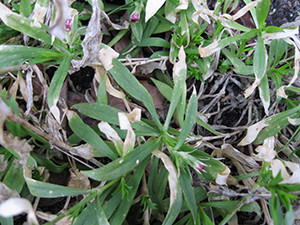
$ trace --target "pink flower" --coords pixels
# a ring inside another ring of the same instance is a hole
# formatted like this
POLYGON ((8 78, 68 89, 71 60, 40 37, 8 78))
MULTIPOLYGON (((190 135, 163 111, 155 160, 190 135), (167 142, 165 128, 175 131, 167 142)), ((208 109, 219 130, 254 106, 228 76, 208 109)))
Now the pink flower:
POLYGON ((135 23, 140 19, 140 14, 134 11, 130 16, 130 22, 135 23))
POLYGON ((71 31, 72 27, 72 19, 70 18, 66 20, 65 25, 65 30, 67 31, 71 31))
POLYGON ((205 167, 205 165, 200 163, 197 163, 197 167, 195 168, 199 171, 202 171, 205 167))

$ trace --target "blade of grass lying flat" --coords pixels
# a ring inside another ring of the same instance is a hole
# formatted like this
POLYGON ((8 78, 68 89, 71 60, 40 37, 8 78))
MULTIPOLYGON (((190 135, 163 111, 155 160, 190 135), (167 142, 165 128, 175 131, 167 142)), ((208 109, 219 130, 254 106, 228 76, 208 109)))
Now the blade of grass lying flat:
POLYGON ((195 122, 197 114, 197 110, 198 104, 196 95, 196 91, 194 90, 191 97, 187 107, 186 116, 185 120, 183 124, 182 129, 179 136, 178 141, 175 147, 174 148, 175 151, 179 149, 184 142, 192 128, 195 122))
MULTIPOLYGON (((42 26, 38 23, 36 24, 33 19, 30 19, 13 12, 2 3, 0 3, 0 17, 4 24, 31 37, 40 41, 42 41, 47 44, 50 45, 52 44, 51 36, 46 33, 41 27, 42 26)), ((55 39, 54 43, 53 41, 53 46, 58 47, 58 48, 67 52, 66 48, 62 42, 58 39, 55 39)))
POLYGON ((268 81, 268 78, 267 73, 262 79, 258 86, 259 91, 259 95, 261 100, 262 101, 265 113, 267 115, 269 114, 268 111, 270 104, 270 93, 268 81))
POLYGON ((156 37, 150 37, 148 38, 144 38, 141 42, 137 43, 135 43, 136 46, 143 47, 153 46, 158 47, 163 47, 170 48, 170 42, 169 42, 164 39, 156 37))
POLYGON ((168 85, 160 81, 153 78, 151 78, 151 79, 160 92, 169 102, 171 101, 173 89, 168 85))
POLYGON ((69 196, 75 196, 83 194, 87 194, 91 192, 91 190, 87 190, 72 188, 44 182, 34 180, 25 176, 25 180, 31 194, 37 197, 50 198, 60 197, 69 196))
POLYGON ((160 141, 159 137, 158 139, 152 140, 138 147, 121 158, 119 158, 108 164, 100 168, 93 170, 86 171, 82 171, 82 173, 95 180, 101 181, 110 180, 116 179, 124 175, 135 168, 140 162, 144 159, 159 145, 160 141))
POLYGON ((59 120, 60 122, 60 112, 56 104, 57 104, 64 81, 68 73, 69 67, 70 67, 70 63, 72 59, 72 55, 67 55, 62 61, 59 67, 56 71, 51 81, 48 94, 47 102, 49 106, 50 110, 58 122, 59 120))
POLYGON ((129 71, 125 66, 120 63, 117 59, 113 59, 113 68, 109 70, 109 71, 117 83, 128 93, 133 97, 138 100, 142 102, 148 110, 155 122, 159 129, 163 128, 162 127, 161 122, 160 124, 159 118, 156 112, 152 97, 151 96, 148 92, 129 71))
POLYGON ((122 111, 118 109, 108 105, 100 103, 80 103, 75 105, 74 106, 73 104, 72 109, 76 109, 81 113, 87 116, 100 121, 104 121, 114 125, 119 125, 118 114, 119 112, 123 112, 122 111))
POLYGON ((40 54, 49 53, 51 54, 53 51, 48 50, 44 48, 31 47, 27 46, 15 45, 1 45, 0 48, 0 57, 1 59, 0 64, 0 68, 4 68, 17 65, 20 65, 27 61, 39 56, 40 54))
POLYGON ((75 112, 71 118, 70 119, 68 115, 69 123, 69 125, 73 132, 83 140, 85 141, 96 149, 96 150, 113 160, 117 158, 117 156, 106 144, 96 132, 90 127, 83 122, 79 116, 78 116, 75 112))
MULTIPOLYGON (((118 113, 122 111, 108 105, 100 103, 78 103, 80 104, 73 105, 72 108, 76 109, 81 113, 87 116, 95 119, 100 121, 104 121, 114 125, 119 125, 118 114, 118 113)), ((153 123, 154 126, 151 126, 146 123, 142 121, 137 121, 139 122, 134 122, 132 123, 132 127, 137 135, 140 136, 157 136, 161 133, 156 129, 154 124, 153 123)))
POLYGON ((272 116, 266 119, 266 123, 269 124, 269 125, 260 132, 257 137, 253 143, 256 144, 260 144, 267 138, 273 136, 279 132, 282 129, 289 124, 289 122, 288 117, 292 118, 299 117, 300 115, 300 106, 298 106, 296 107, 286 111, 272 116))

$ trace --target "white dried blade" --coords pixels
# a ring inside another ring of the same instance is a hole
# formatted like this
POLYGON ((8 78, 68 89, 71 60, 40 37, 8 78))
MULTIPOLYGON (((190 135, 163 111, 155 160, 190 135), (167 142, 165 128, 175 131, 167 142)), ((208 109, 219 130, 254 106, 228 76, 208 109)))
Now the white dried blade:
POLYGON ((70 181, 68 183, 68 187, 80 189, 91 189, 89 178, 78 170, 79 169, 72 170, 71 168, 70 173, 70 181))
POLYGON ((208 9, 207 5, 204 5, 204 3, 198 3, 200 2, 196 0, 192 0, 192 3, 196 11, 194 12, 192 16, 192 20, 196 23, 198 23, 199 17, 200 17, 204 20, 209 24, 211 23, 209 16, 204 13, 203 12, 208 9))
POLYGON ((99 53, 99 59, 101 63, 106 70, 108 70, 112 69, 113 65, 112 66, 112 61, 113 59, 117 59, 119 55, 119 53, 118 53, 108 46, 103 44, 100 46, 102 47, 99 53))
POLYGON ((66 36, 66 32, 67 32, 65 28, 65 24, 68 19, 74 19, 74 15, 79 13, 77 11, 69 6, 68 1, 64 0, 54 0, 56 8, 56 13, 54 22, 51 25, 51 34, 63 40, 66 36))
POLYGON ((106 90, 110 95, 120 99, 125 99, 125 94, 122 92, 114 88, 111 83, 108 77, 106 77, 106 90))
POLYGON ((168 176, 168 180, 170 191, 170 207, 172 206, 177 196, 177 195, 178 175, 176 169, 171 160, 166 154, 158 150, 155 150, 151 153, 154 155, 158 158, 161 159, 165 167, 169 173, 168 176))
POLYGON ((0 204, 0 216, 5 217, 10 217, 18 215, 23 213, 27 213, 27 220, 28 224, 39 224, 35 215, 35 213, 29 200, 22 198, 11 198, 7 200, 0 204))
POLYGON ((276 155, 276 151, 274 149, 275 143, 275 139, 274 137, 270 137, 270 138, 265 139, 263 145, 258 146, 255 150, 255 151, 259 153, 256 155, 254 155, 254 159, 258 160, 259 161, 263 161, 270 162, 274 159, 276 155))
POLYGON ((225 170, 219 173, 218 174, 216 178, 216 181, 215 182, 220 185, 226 185, 228 177, 231 171, 230 170, 226 165, 225 170))
POLYGON ((34 25, 36 27, 41 27, 40 23, 43 23, 47 12, 48 8, 40 5, 39 1, 36 1, 34 9, 30 17, 34 20, 33 26, 34 25))
POLYGON ((73 150, 75 151, 71 152, 87 160, 89 160, 93 158, 94 156, 94 147, 87 143, 85 144, 84 144, 77 146, 73 147, 73 150))
POLYGON ((156 14, 156 13, 162 6, 165 2, 167 0, 148 0, 146 4, 145 14, 146 12, 145 18, 145 22, 147 22, 150 18, 156 14))
POLYGON ((26 115, 27 117, 30 112, 33 105, 33 92, 32 77, 33 71, 31 67, 30 66, 28 71, 27 69, 26 78, 26 84, 28 97, 27 100, 25 115, 26 115))
POLYGON ((17 17, 21 19, 22 17, 18 14, 13 12, 2 3, 0 1, 0 18, 3 22, 4 23, 8 26, 8 16, 13 15, 15 17, 17 17))
POLYGON ((251 2, 247 4, 235 14, 229 18, 231 19, 229 20, 233 20, 234 21, 238 19, 243 16, 254 7, 256 6, 259 1, 257 0, 252 2, 251 2))
POLYGON ((182 45, 179 51, 178 57, 178 61, 174 63, 173 69, 173 73, 174 83, 178 82, 182 77, 183 75, 185 80, 186 76, 186 72, 187 68, 186 61, 186 55, 183 47, 182 45))
POLYGON ((288 119, 289 123, 295 126, 299 126, 300 124, 300 118, 291 118, 289 117, 288 119))
POLYGON ((98 123, 98 127, 101 132, 105 134, 107 138, 115 144, 119 142, 122 142, 121 138, 119 136, 115 130, 106 122, 105 122, 101 121, 103 122, 98 123))
POLYGON ((100 46, 102 41, 101 20, 101 10, 98 3, 98 0, 92 0, 92 6, 93 12, 87 28, 85 37, 81 45, 83 49, 83 56, 82 60, 74 60, 74 58, 71 62, 75 70, 85 66, 93 64, 98 63, 99 59, 99 54, 100 46))
POLYGON ((219 42, 216 39, 214 42, 205 47, 201 47, 201 45, 198 49, 199 52, 202 58, 207 57, 211 55, 216 52, 220 51, 221 49, 222 48, 218 47, 219 42))
POLYGON ((27 143, 25 139, 19 140, 18 137, 13 136, 11 133, 7 132, 4 131, 4 123, 8 116, 16 116, 11 110, 5 103, 1 98, 0 101, 0 143, 3 147, 14 150, 18 153, 21 158, 22 159, 18 161, 23 167, 26 163, 30 153, 31 150, 32 152, 32 146, 31 146, 27 143))
POLYGON ((266 120, 263 120, 259 122, 255 124, 254 124, 247 128, 247 133, 245 137, 238 143, 238 146, 244 146, 252 143, 256 138, 260 131, 264 128, 268 126, 268 124, 264 121, 266 120))
POLYGON ((134 132, 130 123, 131 122, 140 121, 141 117, 141 109, 135 108, 132 112, 128 114, 124 113, 118 113, 118 115, 120 127, 123 130, 127 130, 127 134, 124 142, 123 151, 123 155, 125 155, 129 152, 134 148, 136 136, 134 132))
POLYGON ((12 190, 4 184, 5 183, 0 182, 0 203, 1 203, 11 198, 20 198, 19 194, 14 190, 12 190))
POLYGON ((188 7, 188 5, 189 1, 187 0, 180 0, 179 4, 176 8, 175 11, 178 12, 182 10, 186 10, 188 7))

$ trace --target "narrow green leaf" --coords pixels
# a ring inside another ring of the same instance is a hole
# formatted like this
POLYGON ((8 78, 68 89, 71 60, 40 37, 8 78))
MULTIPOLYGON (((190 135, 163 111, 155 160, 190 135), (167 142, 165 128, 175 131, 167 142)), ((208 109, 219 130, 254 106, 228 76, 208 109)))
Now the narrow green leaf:
POLYGON ((30 0, 21 0, 20 7, 20 11, 23 16, 28 17, 30 16, 31 12, 31 4, 30 0))
POLYGON ((189 174, 184 171, 181 170, 180 177, 180 183, 183 193, 184 198, 186 203, 192 214, 194 222, 194 224, 196 224, 197 216, 197 209, 196 200, 195 196, 194 189, 192 186, 192 181, 189 176, 189 174))
POLYGON ((135 43, 136 46, 143 47, 153 46, 158 47, 163 47, 170 48, 170 42, 169 42, 164 39, 156 37, 150 37, 148 38, 144 38, 141 42, 137 43, 135 43))
POLYGON ((166 117, 164 125, 164 129, 166 132, 168 128, 172 117, 177 106, 184 91, 185 81, 187 72, 186 61, 186 56, 183 47, 181 47, 179 54, 179 58, 178 62, 174 63, 173 72, 174 87, 170 104, 167 116, 166 117))
POLYGON ((85 190, 67 187, 49 183, 39 181, 31 179, 32 178, 25 177, 25 180, 31 194, 37 197, 50 198, 60 197, 69 196, 75 196, 83 194, 87 194, 91 192, 93 190, 85 190))
POLYGON ((114 213, 111 217, 109 221, 111 225, 117 225, 122 224, 125 219, 126 218, 131 206, 132 206, 132 202, 136 194, 144 172, 148 162, 147 158, 140 163, 133 175, 129 176, 128 180, 126 181, 127 185, 132 188, 128 191, 128 196, 126 199, 122 199, 118 207, 114 213))
POLYGON ((50 45, 53 44, 53 46, 58 47, 58 48, 67 52, 67 50, 64 44, 59 39, 55 39, 55 40, 52 44, 51 36, 48 34, 42 29, 40 24, 35 24, 33 19, 30 19, 18 14, 13 12, 2 3, 0 3, 0 18, 4 23, 6 25, 33 38, 43 42, 50 45))
POLYGON ((160 139, 158 138, 159 139, 152 140, 138 147, 121 158, 119 158, 108 164, 100 168, 93 170, 86 171, 82 171, 82 173, 95 180, 101 181, 110 180, 116 179, 124 175, 135 168, 144 159, 160 144, 160 139))
POLYGON ((48 94, 47 102, 51 111, 57 120, 58 121, 60 121, 60 114, 59 110, 56 105, 58 101, 61 91, 64 81, 68 73, 69 67, 70 67, 70 63, 72 59, 72 55, 67 55, 62 61, 59 67, 56 71, 51 81, 48 94))
POLYGON ((129 70, 116 59, 114 59, 113 62, 113 68, 109 70, 109 71, 117 83, 128 93, 133 97, 143 103, 153 118, 157 126, 161 129, 162 127, 158 116, 156 112, 152 97, 151 96, 148 92, 138 81, 129 71, 129 70))
POLYGON ((151 79, 162 95, 169 101, 171 101, 173 89, 168 85, 160 81, 153 78, 151 78, 151 79))
POLYGON ((212 128, 206 123, 198 117, 196 119, 196 123, 209 131, 216 135, 222 135, 222 133, 216 131, 212 128))
POLYGON ((103 209, 101 205, 95 199, 93 202, 89 203, 87 207, 82 211, 76 220, 74 224, 75 225, 109 225, 109 223, 107 219, 103 209))
POLYGON ((180 212, 180 211, 182 204, 182 192, 181 187, 178 181, 177 186, 177 195, 175 200, 171 207, 168 210, 168 212, 163 222, 163 225, 166 225, 173 224, 180 212))
POLYGON ((270 104, 270 91, 268 81, 268 77, 266 74, 261 80, 261 81, 258 86, 259 91, 259 95, 261 100, 262 101, 265 113, 267 115, 269 114, 268 111, 270 104))
POLYGON ((99 103, 106 104, 107 106, 108 102, 106 90, 106 78, 107 72, 105 71, 103 75, 99 84, 97 96, 97 102, 99 103))
POLYGON ((0 69, 3 68, 9 67, 11 66, 20 65, 38 56, 43 53, 50 54, 53 52, 44 48, 33 47, 18 45, 1 45, 0 48, 0 59, 1 57, 0 65, 0 69))
POLYGON ((269 11, 270 5, 270 0, 260 0, 262 1, 258 1, 258 3, 256 7, 256 15, 259 27, 258 28, 262 29, 265 25, 265 21, 267 17, 269 11))
POLYGON ((81 113, 87 116, 100 121, 104 121, 110 123, 110 124, 119 125, 118 117, 118 113, 123 111, 108 105, 100 103, 78 103, 80 104, 73 105, 72 108, 75 109, 76 109, 81 113))
POLYGON ((24 185, 25 181, 23 177, 23 169, 21 165, 20 164, 12 163, 11 164, 2 182, 8 187, 13 190, 18 191, 16 192, 20 193, 24 185))
POLYGON ((101 138, 94 130, 83 122, 79 116, 75 113, 74 113, 72 117, 73 118, 69 118, 69 125, 73 132, 83 140, 85 141, 96 149, 100 153, 108 157, 113 160, 117 158, 117 154, 112 151, 101 138))
POLYGON ((193 92, 187 107, 186 117, 182 127, 182 129, 179 136, 178 141, 175 147, 174 146, 174 150, 178 150, 184 142, 187 137, 189 134, 196 120, 198 103, 197 101, 197 97, 195 92, 193 92))
POLYGON ((260 144, 267 138, 273 136, 279 132, 282 129, 289 124, 288 117, 292 118, 299 117, 300 115, 300 106, 297 106, 297 107, 287 110, 284 112, 277 114, 274 115, 266 119, 266 123, 269 124, 268 126, 261 131, 260 132, 257 137, 253 143, 254 144, 260 144))
POLYGON ((233 65, 234 67, 234 71, 239 74, 246 75, 254 74, 253 73, 253 68, 250 66, 246 66, 243 61, 239 59, 236 55, 224 48, 223 50, 222 48, 222 53, 228 58, 233 65))
POLYGON ((253 71, 257 80, 261 80, 264 75, 266 71, 266 67, 267 57, 266 49, 264 43, 264 41, 262 37, 258 36, 255 50, 253 60, 253 71))
POLYGON ((208 216, 200 206, 199 208, 200 213, 203 223, 203 225, 214 225, 214 224, 208 216))

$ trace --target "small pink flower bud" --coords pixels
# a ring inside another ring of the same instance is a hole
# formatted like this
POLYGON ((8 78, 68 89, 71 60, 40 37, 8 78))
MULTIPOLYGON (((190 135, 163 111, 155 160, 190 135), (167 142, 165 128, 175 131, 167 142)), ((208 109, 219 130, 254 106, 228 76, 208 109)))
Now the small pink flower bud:
POLYGON ((72 27, 72 19, 70 18, 66 20, 65 25, 65 30, 67 31, 71 31, 72 27))
POLYGON ((140 14, 134 11, 131 15, 130 18, 130 22, 132 23, 136 23, 140 18, 140 14))
POLYGON ((205 167, 205 165, 200 163, 198 163, 196 168, 198 171, 202 171, 205 167))

